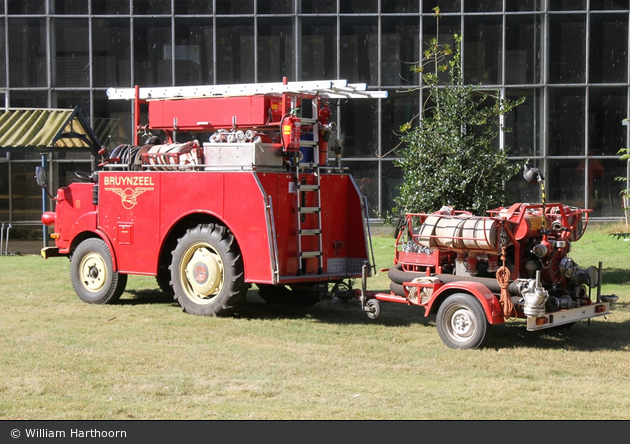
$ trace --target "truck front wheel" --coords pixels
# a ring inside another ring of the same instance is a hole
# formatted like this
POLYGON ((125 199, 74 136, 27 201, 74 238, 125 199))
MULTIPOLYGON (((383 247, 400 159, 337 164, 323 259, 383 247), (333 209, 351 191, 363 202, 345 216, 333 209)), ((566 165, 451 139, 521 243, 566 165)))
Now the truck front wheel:
POLYGON ((478 300, 472 295, 461 293, 450 295, 441 305, 436 318, 437 330, 444 344, 451 348, 460 349, 473 349, 482 347, 489 337, 491 325, 487 321, 483 308, 478 300))
POLYGON ((71 256, 71 280, 73 287, 79 298, 85 302, 95 304, 107 304, 116 302, 124 291, 127 281, 127 275, 113 271, 113 261, 111 253, 106 243, 101 238, 88 238, 80 243, 71 256))
POLYGON ((190 229, 179 240, 177 246, 173 252, 173 259, 170 267, 174 296, 184 311, 191 314, 207 316, 213 316, 229 314, 234 308, 245 300, 245 295, 248 287, 244 280, 244 270, 242 257, 240 251, 232 234, 226 227, 216 224, 206 224, 190 229))

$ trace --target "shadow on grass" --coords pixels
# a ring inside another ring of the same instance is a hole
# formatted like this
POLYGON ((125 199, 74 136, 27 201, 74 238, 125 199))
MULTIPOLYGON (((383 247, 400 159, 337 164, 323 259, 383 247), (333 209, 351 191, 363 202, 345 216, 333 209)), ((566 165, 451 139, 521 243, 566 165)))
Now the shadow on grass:
MULTIPOLYGON (((586 320, 576 323, 571 329, 555 328, 532 332, 527 331, 525 321, 519 319, 491 327, 491 336, 484 348, 497 350, 524 347, 546 349, 564 349, 580 351, 627 350, 630 346, 630 321, 618 323, 614 321, 614 310, 626 311, 630 310, 630 302, 617 302, 611 307, 611 316, 594 318, 590 322, 586 320)), ((304 307, 267 303, 258 294, 258 289, 254 287, 248 291, 245 303, 236 308, 231 317, 238 319, 254 320, 313 319, 320 323, 347 325, 377 325, 381 327, 407 327, 416 325, 435 328, 435 335, 438 335, 434 315, 424 316, 424 311, 422 307, 386 302, 381 303, 381 316, 373 321, 362 311, 358 300, 352 299, 346 304, 333 303, 329 300, 323 300, 310 307, 304 307)), ((155 288, 144 290, 127 290, 118 303, 131 306, 146 304, 169 304, 179 307, 172 297, 155 288)))
POLYGON ((602 271, 602 282, 606 284, 616 284, 620 285, 627 284, 630 280, 630 270, 625 269, 613 268, 608 268, 604 271, 602 271))

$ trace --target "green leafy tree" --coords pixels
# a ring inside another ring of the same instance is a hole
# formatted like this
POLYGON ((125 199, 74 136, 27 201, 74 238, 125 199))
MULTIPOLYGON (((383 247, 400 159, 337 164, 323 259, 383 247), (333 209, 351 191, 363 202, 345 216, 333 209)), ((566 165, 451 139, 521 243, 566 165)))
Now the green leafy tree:
MULTIPOLYGON (((509 194, 503 184, 519 172, 521 166, 508 161, 506 151, 497 148, 496 141, 503 128, 500 124, 500 116, 507 114, 525 99, 511 101, 476 86, 464 84, 461 69, 461 36, 455 35, 453 48, 446 44, 440 44, 436 38, 432 39, 420 62, 413 65, 412 69, 423 74, 423 87, 428 93, 420 116, 401 127, 402 143, 395 164, 403 169, 403 180, 393 213, 405 213, 432 212, 447 204, 458 210, 466 210, 478 213, 502 205, 506 205, 509 194)), ((434 8, 435 14, 439 26, 439 8, 434 8)))

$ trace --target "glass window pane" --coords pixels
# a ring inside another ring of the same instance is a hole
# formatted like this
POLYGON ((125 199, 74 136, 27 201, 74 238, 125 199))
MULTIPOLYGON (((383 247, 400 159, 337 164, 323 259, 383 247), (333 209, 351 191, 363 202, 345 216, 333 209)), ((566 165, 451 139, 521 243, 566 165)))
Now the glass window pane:
POLYGON ((245 83, 251 83, 255 81, 254 44, 254 28, 252 19, 216 19, 217 29, 216 35, 217 41, 216 47, 217 52, 216 56, 217 62, 217 84, 245 83))
POLYGON ((306 14, 313 13, 335 13, 337 9, 337 0, 301 0, 301 12, 306 14))
POLYGON ((109 152, 118 145, 132 143, 134 135, 132 131, 132 115, 131 111, 132 105, 131 101, 121 100, 108 100, 104 93, 101 98, 95 97, 93 101, 94 115, 94 121, 93 128, 99 139, 109 152))
POLYGON ((13 221, 35 221, 40 220, 41 216, 42 204, 41 197, 42 193, 41 189, 33 179, 33 174, 37 165, 33 163, 21 162, 13 162, 11 166, 12 198, 13 221))
MULTIPOLYGON (((523 169, 509 180, 506 182, 506 188, 510 194, 509 198, 509 202, 541 202, 541 187, 538 185, 534 185, 530 184, 523 179, 522 173, 523 169)), ((541 159, 529 159, 529 163, 538 168, 546 175, 543 167, 543 163, 541 159)), ((515 160, 514 162, 524 166, 525 160, 515 160)), ((546 201, 549 201, 548 196, 546 201)))
POLYGON ((138 19, 134 20, 134 33, 133 37, 134 41, 134 83, 143 87, 160 86, 170 86, 172 82, 172 68, 170 51, 171 47, 171 23, 169 19, 160 19, 152 18, 150 19, 138 19))
MULTIPOLYGON (((391 213, 396 204, 395 199, 399 196, 400 192, 399 188, 403 182, 403 172, 401 168, 394 165, 393 162, 383 161, 381 164, 381 188, 382 186, 381 196, 380 217, 391 213)), ((369 202, 370 205, 375 205, 375 203, 369 202)))
POLYGON ((175 14, 212 14, 212 1, 204 0, 175 0, 174 7, 175 14))
POLYGON ((625 10, 629 9, 629 0, 590 0, 590 10, 625 10))
POLYGON ((129 0, 92 0, 92 13, 95 14, 110 15, 125 14, 129 14, 129 0))
POLYGON ((257 14, 288 14, 293 13, 293 0, 257 0, 257 14))
POLYGON ((506 0, 506 11, 510 12, 531 11, 541 11, 542 7, 543 0, 506 0))
POLYGON ((340 75, 342 79, 347 79, 350 83, 361 82, 366 83, 369 85, 378 85, 378 36, 377 19, 363 18, 342 18, 340 26, 341 30, 340 45, 340 58, 343 62, 340 66, 340 75))
POLYGON ((439 0, 434 2, 428 1, 423 1, 423 11, 425 14, 434 13, 433 8, 439 5, 436 4, 439 3, 440 13, 456 13, 461 12, 461 0, 449 0, 439 1, 439 0))
POLYGON ((54 19, 52 22, 53 25, 54 47, 56 51, 53 68, 53 85, 65 87, 84 86, 89 86, 89 78, 90 76, 88 19, 54 19))
MULTIPOLYGON (((175 72, 175 85, 188 85, 209 84, 213 84, 213 68, 212 21, 209 19, 201 19, 191 18, 189 19, 179 19, 175 21, 175 40, 176 44, 175 51, 175 63, 176 67, 175 72)), ((171 59, 170 50, 170 45, 167 45, 167 59, 171 59)))
POLYGON ((560 202, 564 204, 584 208, 586 207, 584 192, 584 176, 579 174, 580 166, 582 163, 582 159, 550 159, 548 162, 549 166, 547 171, 545 171, 545 178, 546 198, 547 202, 560 202))
POLYGON ((382 17, 381 44, 381 84, 386 86, 389 85, 415 85, 419 84, 419 74, 412 72, 411 67, 420 60, 419 47, 419 24, 417 18, 404 18, 382 17))
POLYGON ((420 91, 403 92, 389 91, 388 98, 382 101, 381 124, 383 129, 382 140, 381 156, 392 157, 398 157, 398 150, 402 147, 401 142, 401 138, 400 127, 404 124, 411 122, 417 124, 420 105, 420 91))
POLYGON ((147 15, 170 14, 171 12, 171 0, 133 0, 133 13, 140 15, 147 15))
POLYGON ((93 22, 93 78, 94 86, 101 87, 127 87, 131 86, 131 59, 130 36, 130 25, 128 20, 124 19, 95 19, 93 22))
POLYGON ((502 12, 503 6, 502 4, 503 0, 478 0, 474 1, 464 1, 464 12, 502 12))
POLYGON ((537 89, 508 89, 505 95, 507 99, 516 100, 521 97, 525 97, 525 101, 505 116, 504 125, 509 131, 504 132, 504 141, 509 156, 522 156, 526 157, 539 156, 543 154, 541 142, 542 110, 543 108, 542 91, 537 89))
MULTIPOLYGON (((5 159, 0 159, 0 221, 10 221, 9 212, 9 179, 8 164, 1 161, 5 159)), ((4 157, 4 153, 2 153, 2 157, 4 157)))
POLYGON ((7 5, 8 13, 11 14, 29 14, 27 15, 44 14, 45 12, 45 0, 8 0, 7 5))
POLYGON ((302 46, 301 75, 303 80, 318 80, 333 79, 337 78, 337 73, 336 66, 337 58, 336 19, 332 18, 318 18, 304 17, 302 20, 302 46))
POLYGON ((592 14, 591 21, 590 58, 589 62, 590 82, 595 83, 623 83, 627 82, 628 48, 628 14, 592 14))
POLYGON ((85 117, 89 119, 90 111, 90 96, 89 91, 54 91, 54 97, 56 97, 56 102, 53 98, 53 107, 63 109, 73 109, 78 106, 85 117))
MULTIPOLYGON (((377 99, 358 99, 341 102, 341 117, 339 137, 342 141, 343 152, 342 157, 352 158, 353 157, 368 157, 372 158, 378 156, 378 104, 377 99)), ((333 106, 334 102, 330 104, 333 106)))
POLYGON ((549 10, 554 11, 584 10, 586 9, 586 0, 549 0, 549 10))
POLYGON ((501 45, 502 39, 502 21, 501 17, 488 16, 474 16, 465 18, 464 40, 463 44, 464 60, 464 79, 465 83, 477 84, 499 84, 501 80, 502 59, 501 55, 502 49, 501 45))
POLYGON ((12 91, 10 95, 10 101, 9 106, 16 108, 48 108, 48 95, 47 91, 12 91))
POLYGON ((216 14, 252 14, 254 9, 254 0, 216 0, 216 14))
POLYGON ((585 88, 549 88, 548 136, 549 150, 548 154, 554 156, 580 156, 585 155, 584 145, 585 141, 584 129, 585 125, 585 88))
POLYGON ((340 0, 340 13, 374 13, 378 11, 378 0, 340 0))
POLYGON ((381 0, 381 4, 382 12, 387 13, 415 13, 419 12, 419 2, 412 0, 381 0))
POLYGON ((627 88, 623 87, 619 88, 596 88, 592 87, 589 93, 589 155, 617 155, 618 150, 627 146, 626 135, 627 127, 622 125, 622 119, 627 118, 627 88))
POLYGON ((9 86, 14 87, 30 87, 47 86, 46 37, 46 24, 45 19, 39 19, 9 19, 9 34, 11 37, 9 41, 9 61, 10 71, 9 86))
POLYGON ((625 182, 616 181, 615 177, 626 177, 626 162, 612 159, 606 159, 588 158, 586 162, 581 162, 578 166, 578 175, 581 180, 584 180, 584 171, 587 170, 588 205, 593 211, 589 217, 624 217, 622 198, 619 193, 625 188, 625 182))
POLYGON ((537 16, 507 16, 506 23, 505 74, 505 84, 523 84, 540 83, 541 79, 542 39, 541 17, 537 16))
POLYGON ((295 54, 292 22, 292 18, 279 18, 267 19, 261 18, 258 22, 258 81, 263 82, 280 82, 284 76, 291 80, 296 80, 295 69, 295 54))
POLYGON ((88 9, 87 0, 55 0, 53 4, 54 6, 53 14, 88 14, 88 9))
MULTIPOLYGON (((0 19, 0 87, 6 87, 6 51, 5 28, 5 21, 0 19)), ((2 102, 0 102, 0 106, 3 106, 5 104, 2 102)))
POLYGON ((549 82, 554 83, 581 83, 585 81, 585 50, 586 40, 585 36, 586 24, 585 15, 553 15, 549 17, 549 24, 550 42, 553 42, 549 46, 549 82))
POLYGON ((378 176, 378 162, 374 161, 350 161, 342 164, 342 166, 348 167, 348 171, 353 177, 362 195, 367 197, 369 210, 368 218, 374 218, 378 217, 379 203, 378 176))

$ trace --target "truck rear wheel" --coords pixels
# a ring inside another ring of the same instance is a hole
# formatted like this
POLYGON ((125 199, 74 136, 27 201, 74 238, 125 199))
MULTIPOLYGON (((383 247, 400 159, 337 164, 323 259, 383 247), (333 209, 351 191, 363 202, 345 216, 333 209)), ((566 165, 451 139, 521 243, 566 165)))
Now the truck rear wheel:
POLYGON ((491 327, 486 318, 483 308, 480 303, 475 297, 468 294, 461 293, 457 293, 450 296, 441 304, 436 317, 437 330, 444 344, 451 348, 458 349, 473 349, 482 347, 489 337, 491 327))
POLYGON ((171 281, 176 299, 184 311, 191 314, 207 316, 225 315, 230 313, 234 308, 245 300, 245 295, 248 287, 244 280, 244 270, 242 256, 233 236, 226 227, 216 224, 206 224, 190 229, 179 240, 174 252, 171 267, 171 281))
POLYGON ((109 304, 117 301, 124 291, 127 281, 127 275, 113 271, 113 261, 111 253, 106 243, 101 238, 88 238, 80 243, 71 256, 71 280, 74 290, 82 301, 94 304, 109 304))

